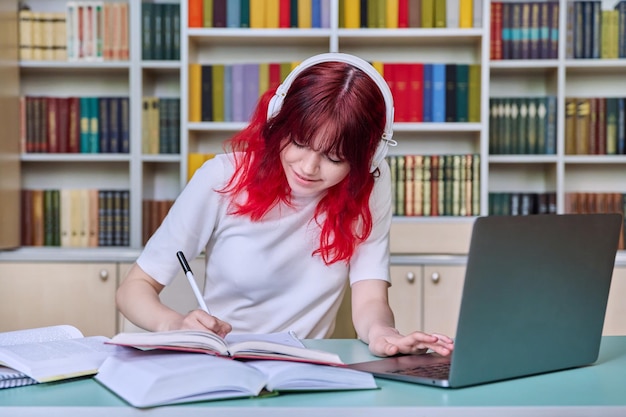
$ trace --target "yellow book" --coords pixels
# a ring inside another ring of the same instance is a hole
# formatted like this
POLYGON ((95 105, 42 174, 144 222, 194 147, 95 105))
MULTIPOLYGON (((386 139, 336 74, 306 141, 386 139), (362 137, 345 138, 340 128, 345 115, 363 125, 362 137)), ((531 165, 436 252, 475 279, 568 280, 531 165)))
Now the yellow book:
POLYGON ((160 131, 159 120, 160 116, 159 99, 156 97, 151 97, 149 103, 149 154, 158 154, 160 149, 160 131))
POLYGON ((312 28, 312 0, 298 0, 297 3, 298 24, 298 28, 312 28))
POLYGON ((259 96, 260 96, 266 92, 269 88, 269 63, 259 63, 259 96))
POLYGON ((353 29, 360 28, 360 22, 361 4, 360 0, 345 0, 344 13, 344 22, 343 27, 353 29))
POLYGON ((385 15, 386 19, 386 28, 398 28, 399 6, 399 0, 386 0, 386 13, 385 15))
POLYGON ((267 7, 266 0, 250 0, 249 6, 250 14, 250 28, 265 28, 267 21, 266 13, 267 7))
POLYGON ((202 84, 202 73, 201 64, 197 63, 189 64, 189 100, 188 104, 189 108, 189 122, 201 122, 201 112, 202 104, 201 106, 202 84))
POLYGON ((280 4, 280 0, 265 0, 267 4, 266 5, 266 17, 265 15, 266 20, 265 27, 268 28, 279 28, 280 4))
POLYGON ((206 161, 215 157, 215 153, 206 153, 190 152, 188 155, 188 164, 187 169, 188 173, 187 178, 188 182, 192 177, 198 168, 200 168, 206 161))
POLYGON ((212 67, 212 93, 213 115, 213 121, 218 122, 225 121, 224 110, 224 80, 225 66, 222 64, 214 64, 212 67))
POLYGON ((148 127, 150 123, 150 97, 143 97, 142 100, 142 118, 141 116, 142 136, 141 140, 142 146, 142 154, 150 154, 150 131, 148 127))
POLYGON ((459 28, 473 28, 473 0, 459 0, 459 28))
POLYGON ((384 63, 381 61, 375 61, 371 62, 372 66, 382 75, 380 76, 384 76, 384 63))

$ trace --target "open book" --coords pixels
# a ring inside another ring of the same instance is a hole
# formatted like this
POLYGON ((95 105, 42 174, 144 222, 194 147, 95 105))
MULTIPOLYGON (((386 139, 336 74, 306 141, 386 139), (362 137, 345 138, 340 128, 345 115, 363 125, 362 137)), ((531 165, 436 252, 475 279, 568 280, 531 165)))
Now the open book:
POLYGON ((95 374, 104 360, 109 356, 124 351, 122 347, 104 344, 109 339, 103 336, 84 337, 82 333, 75 327, 67 325, 59 325, 0 333, 0 364, 14 370, 13 374, 5 368, 3 373, 4 377, 0 377, 0 387, 8 387, 38 382, 47 382, 95 374))
POLYGON ((289 332, 266 334, 250 334, 228 335, 223 338, 209 331, 195 330, 174 330, 176 331, 125 333, 116 334, 108 343, 124 346, 130 346, 144 350, 161 349, 205 353, 237 359, 272 359, 316 363, 331 365, 344 365, 339 356, 333 353, 306 348, 294 334, 289 332))
POLYGON ((141 408, 180 403, 242 397, 251 397, 260 395, 266 391, 303 391, 373 389, 377 387, 372 374, 341 367, 289 361, 268 360, 235 361, 219 356, 158 350, 148 351, 133 350, 130 354, 110 356, 102 365, 94 379, 133 406, 141 408))

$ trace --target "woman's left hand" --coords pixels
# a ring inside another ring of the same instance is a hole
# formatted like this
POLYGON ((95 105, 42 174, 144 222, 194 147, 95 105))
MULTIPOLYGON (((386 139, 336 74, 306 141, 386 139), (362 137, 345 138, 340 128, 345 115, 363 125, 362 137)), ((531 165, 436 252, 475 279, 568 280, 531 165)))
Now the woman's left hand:
POLYGON ((421 354, 426 353, 429 349, 443 356, 447 356, 452 353, 454 346, 453 340, 447 336, 438 334, 429 334, 417 331, 405 336, 398 333, 392 333, 381 335, 376 337, 370 341, 369 346, 371 353, 377 356, 392 356, 398 354, 421 354))

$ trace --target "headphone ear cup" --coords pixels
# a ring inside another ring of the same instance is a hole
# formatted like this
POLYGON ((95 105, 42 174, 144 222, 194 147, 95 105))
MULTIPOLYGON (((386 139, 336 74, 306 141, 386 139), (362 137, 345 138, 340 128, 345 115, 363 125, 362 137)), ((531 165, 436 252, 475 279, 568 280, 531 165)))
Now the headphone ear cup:
POLYGON ((370 168, 370 172, 374 172, 387 155, 388 147, 388 140, 381 139, 379 143, 372 159, 372 163, 370 168))

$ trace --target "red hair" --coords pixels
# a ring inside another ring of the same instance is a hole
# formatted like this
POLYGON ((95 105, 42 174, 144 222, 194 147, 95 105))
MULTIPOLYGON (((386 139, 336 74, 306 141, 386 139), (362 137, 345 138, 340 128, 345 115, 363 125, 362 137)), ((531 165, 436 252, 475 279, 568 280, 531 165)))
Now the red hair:
POLYGON ((341 156, 351 166, 348 175, 339 183, 329 189, 318 204, 313 220, 321 227, 319 247, 312 254, 321 256, 326 265, 351 259, 357 245, 367 239, 372 229, 372 217, 369 207, 369 200, 377 172, 370 173, 372 158, 380 142, 385 126, 385 101, 375 82, 364 72, 349 64, 338 62, 324 62, 303 70, 293 82, 285 97, 281 111, 267 121, 267 108, 275 90, 269 91, 262 95, 248 126, 228 141, 226 145, 235 155, 235 173, 220 192, 229 193, 231 205, 230 214, 248 216, 254 221, 260 221, 271 208, 280 203, 290 205, 291 193, 280 159, 280 152, 290 139, 305 146, 311 146, 314 139, 317 151, 341 156), (316 142, 325 137, 324 143, 316 142))

